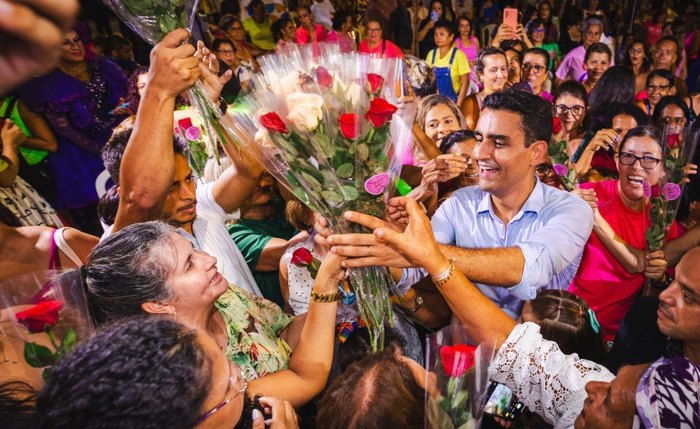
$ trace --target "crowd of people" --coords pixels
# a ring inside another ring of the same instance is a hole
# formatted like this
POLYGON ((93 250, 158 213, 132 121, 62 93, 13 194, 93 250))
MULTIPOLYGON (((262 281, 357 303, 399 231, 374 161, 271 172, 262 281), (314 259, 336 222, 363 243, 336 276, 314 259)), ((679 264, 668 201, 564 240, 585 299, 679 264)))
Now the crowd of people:
MULTIPOLYGON (((214 0, 202 3, 195 28, 173 30, 151 49, 149 58, 138 58, 136 36, 126 28, 112 35, 109 23, 79 21, 77 1, 0 0, 0 289, 28 273, 67 270, 58 281, 70 282, 84 294, 92 334, 61 355, 44 380, 17 379, 18 370, 0 372, 0 426, 11 428, 141 427, 222 428, 423 428, 426 421, 425 399, 436 394, 425 368, 425 333, 460 323, 475 344, 492 344, 495 351, 488 378, 509 388, 526 409, 516 421, 485 415, 481 427, 700 428, 700 269, 700 180, 696 177, 700 148, 685 166, 680 208, 660 250, 649 250, 650 188, 664 180, 668 149, 678 142, 691 146, 700 126, 700 14, 694 1, 495 1, 399 0, 393 5, 324 0, 284 2, 214 0), (200 173, 184 134, 198 116, 186 93, 198 80, 223 114, 264 81, 258 78, 267 55, 288 52, 294 45, 336 43, 341 51, 403 60, 402 102, 416 105, 410 145, 402 157, 402 193, 388 200, 385 218, 349 211, 344 218, 372 232, 340 235, 224 133, 225 144, 200 173), (366 322, 346 294, 348 269, 387 266, 396 284, 384 351, 372 352, 366 322), (322 262, 314 273, 295 262, 300 248, 322 262), (558 149, 574 177, 570 188, 559 170, 558 149)), ((21 354, 11 358, 9 308, 0 308, 0 368, 27 365, 21 354)))

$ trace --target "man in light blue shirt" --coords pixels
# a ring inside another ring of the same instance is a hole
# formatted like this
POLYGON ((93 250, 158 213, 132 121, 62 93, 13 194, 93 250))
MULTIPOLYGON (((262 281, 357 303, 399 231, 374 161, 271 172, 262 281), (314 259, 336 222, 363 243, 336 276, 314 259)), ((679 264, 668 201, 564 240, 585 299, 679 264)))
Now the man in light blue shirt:
MULTIPOLYGON (((504 91, 487 97, 475 131, 477 142, 473 155, 479 166, 479 185, 459 190, 440 207, 432 219, 432 225, 443 254, 455 261, 455 265, 488 296, 512 317, 518 318, 524 300, 534 298, 538 290, 545 288, 566 289, 577 269, 584 246, 592 231, 593 216, 588 204, 578 197, 543 184, 536 179, 534 169, 547 155, 547 140, 551 137, 552 115, 550 104, 534 95, 515 91, 504 91)), ((407 268, 412 265, 392 249, 377 242, 372 234, 330 235, 329 240, 335 253, 353 257, 344 263, 349 267, 376 265, 407 268)), ((408 306, 419 319, 429 319, 442 303, 428 290, 422 288, 416 299, 426 305, 408 306)), ((350 212, 347 218, 372 229, 397 226, 366 215, 350 212)), ((389 201, 388 213, 398 222, 402 222, 400 200, 389 201)), ((411 284, 422 276, 417 270, 404 270, 400 283, 411 284)))

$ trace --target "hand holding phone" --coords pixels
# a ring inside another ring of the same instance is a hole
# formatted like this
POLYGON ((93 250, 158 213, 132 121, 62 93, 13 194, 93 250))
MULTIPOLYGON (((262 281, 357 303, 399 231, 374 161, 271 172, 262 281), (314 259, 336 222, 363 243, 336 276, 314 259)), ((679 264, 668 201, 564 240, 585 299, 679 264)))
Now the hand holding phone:
POLYGON ((509 26, 513 31, 517 31, 518 22, 518 9, 514 8, 505 8, 503 11, 503 24, 509 26))
POLYGON ((436 22, 438 20, 439 16, 437 11, 431 11, 431 13, 430 17, 431 21, 436 22))

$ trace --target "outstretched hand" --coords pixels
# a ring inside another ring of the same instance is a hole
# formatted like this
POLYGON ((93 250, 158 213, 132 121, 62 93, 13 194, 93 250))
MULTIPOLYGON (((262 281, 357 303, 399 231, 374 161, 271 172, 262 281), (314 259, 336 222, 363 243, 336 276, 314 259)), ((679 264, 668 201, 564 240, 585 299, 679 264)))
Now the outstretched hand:
POLYGON ((52 69, 60 58, 61 46, 65 34, 73 23, 79 9, 78 1, 74 0, 51 1, 41 0, 29 0, 9 1, 5 0, 0 2, 0 96, 6 92, 30 77, 44 73, 52 69))

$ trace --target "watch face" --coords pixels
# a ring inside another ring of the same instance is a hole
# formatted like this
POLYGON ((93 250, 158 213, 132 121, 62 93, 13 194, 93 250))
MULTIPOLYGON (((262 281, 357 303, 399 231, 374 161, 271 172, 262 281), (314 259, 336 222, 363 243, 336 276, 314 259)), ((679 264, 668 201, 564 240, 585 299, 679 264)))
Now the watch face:
POLYGON ((415 300, 416 306, 418 307, 422 305, 423 304, 423 300, 422 296, 418 295, 415 300))

